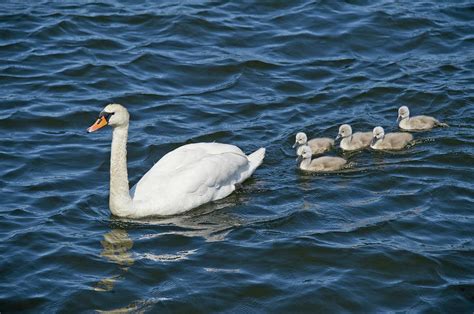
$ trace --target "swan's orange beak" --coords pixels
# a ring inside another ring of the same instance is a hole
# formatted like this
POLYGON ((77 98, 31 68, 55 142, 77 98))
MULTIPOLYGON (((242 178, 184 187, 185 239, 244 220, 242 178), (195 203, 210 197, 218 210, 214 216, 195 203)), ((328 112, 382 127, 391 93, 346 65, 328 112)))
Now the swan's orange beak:
POLYGON ((94 132, 102 128, 108 124, 107 119, 104 117, 106 116, 101 116, 94 124, 90 126, 87 130, 88 133, 94 132))

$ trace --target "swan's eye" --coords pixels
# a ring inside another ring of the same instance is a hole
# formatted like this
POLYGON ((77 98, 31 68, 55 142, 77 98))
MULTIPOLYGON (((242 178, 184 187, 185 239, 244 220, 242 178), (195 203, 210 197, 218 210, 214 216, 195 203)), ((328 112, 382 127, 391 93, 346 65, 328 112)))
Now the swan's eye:
POLYGON ((114 115, 114 112, 110 112, 112 113, 103 111, 99 114, 99 118, 101 117, 105 117, 105 118, 107 121, 108 122, 111 116, 114 115))

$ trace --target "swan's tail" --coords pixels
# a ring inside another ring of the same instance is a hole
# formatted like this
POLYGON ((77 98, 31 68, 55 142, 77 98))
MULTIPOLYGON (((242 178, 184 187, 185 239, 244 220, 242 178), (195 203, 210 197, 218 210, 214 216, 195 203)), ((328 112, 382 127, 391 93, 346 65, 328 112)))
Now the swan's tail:
POLYGON ((266 149, 262 147, 263 148, 260 148, 254 152, 247 156, 250 163, 249 176, 255 171, 255 169, 261 165, 265 156, 266 149))

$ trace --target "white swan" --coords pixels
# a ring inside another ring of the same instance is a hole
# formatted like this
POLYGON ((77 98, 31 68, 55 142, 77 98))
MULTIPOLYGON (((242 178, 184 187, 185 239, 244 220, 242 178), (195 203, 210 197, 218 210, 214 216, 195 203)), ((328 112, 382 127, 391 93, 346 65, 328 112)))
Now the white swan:
POLYGON ((249 178, 256 169, 262 162, 265 155, 265 149, 261 148, 247 156, 237 147, 232 145, 216 143, 199 143, 184 145, 166 154, 148 171, 129 192, 129 186, 127 169, 126 146, 128 134, 129 114, 126 108, 118 104, 110 104, 100 113, 99 118, 92 126, 88 128, 88 132, 93 132, 107 125, 113 127, 113 135, 111 149, 110 176, 110 193, 109 204, 112 214, 122 217, 137 218, 154 215, 168 215, 179 214, 208 202, 224 198, 233 192, 238 184, 249 178))
POLYGON ((302 153, 302 147, 307 144, 311 149, 314 155, 318 155, 323 153, 332 149, 334 145, 334 140, 330 138, 315 138, 308 141, 307 136, 304 132, 298 132, 295 137, 295 143, 293 146, 294 149, 296 146, 296 152, 299 157, 302 153))
POLYGON ((381 150, 399 150, 404 148, 413 140, 413 136, 409 133, 405 132, 401 132, 389 133, 385 134, 384 129, 380 126, 373 128, 373 139, 370 146, 372 149, 381 150))
POLYGON ((399 122, 399 127, 404 130, 411 131, 416 131, 427 130, 431 129, 435 127, 448 127, 448 124, 440 122, 436 118, 429 116, 422 115, 418 116, 410 117, 410 112, 408 106, 401 106, 398 110, 398 115, 397 122, 399 122))

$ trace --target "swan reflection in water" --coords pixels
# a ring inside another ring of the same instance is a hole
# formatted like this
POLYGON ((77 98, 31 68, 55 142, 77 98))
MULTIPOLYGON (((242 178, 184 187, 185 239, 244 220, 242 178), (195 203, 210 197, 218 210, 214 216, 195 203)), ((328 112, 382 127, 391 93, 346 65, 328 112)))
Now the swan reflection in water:
POLYGON ((104 257, 108 260, 120 266, 119 269, 121 273, 102 279, 96 284, 94 288, 95 291, 109 291, 113 289, 116 281, 121 279, 123 275, 134 262, 132 255, 129 251, 133 246, 133 242, 125 229, 113 229, 104 235, 104 239, 100 241, 103 248, 101 253, 101 257, 104 257))
MULTIPOLYGON (((184 215, 167 217, 158 217, 139 220, 133 220, 121 218, 111 217, 111 224, 112 228, 101 241, 102 248, 101 257, 119 266, 116 274, 103 279, 96 283, 93 289, 99 292, 112 291, 116 283, 124 279, 125 274, 135 261, 145 259, 157 262, 175 262, 187 258, 198 251, 198 248, 187 250, 179 250, 174 253, 157 254, 153 252, 147 252, 141 253, 132 251, 134 243, 127 230, 139 230, 145 226, 147 230, 156 225, 157 229, 167 228, 166 232, 149 233, 143 234, 136 238, 136 241, 148 240, 166 236, 175 235, 189 237, 201 237, 207 242, 222 241, 233 228, 244 223, 242 219, 223 209, 241 204, 244 200, 244 193, 236 193, 227 198, 210 204, 205 205, 184 215)), ((127 307, 120 309, 122 311, 134 310, 127 307)))

